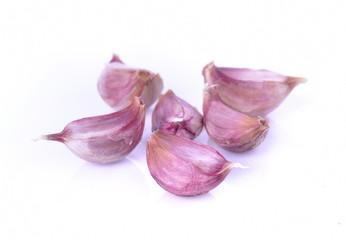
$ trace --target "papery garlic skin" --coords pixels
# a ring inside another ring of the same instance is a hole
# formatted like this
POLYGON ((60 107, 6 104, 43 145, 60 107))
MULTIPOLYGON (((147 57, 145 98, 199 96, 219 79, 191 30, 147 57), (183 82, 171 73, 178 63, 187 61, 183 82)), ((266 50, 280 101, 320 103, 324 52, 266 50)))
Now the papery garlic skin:
POLYGON ((169 133, 178 135, 192 140, 199 135, 203 127, 203 118, 196 108, 193 107, 188 103, 182 99, 176 96, 172 90, 168 90, 165 94, 161 94, 152 114, 152 131, 159 129, 165 131, 169 133))
POLYGON ((147 108, 151 106, 158 98, 163 88, 163 82, 160 76, 149 71, 141 69, 129 67, 122 62, 118 56, 114 54, 112 59, 105 67, 99 78, 97 86, 100 94, 104 101, 112 107, 117 110, 121 109, 127 106, 131 103, 135 96, 139 96, 144 102, 147 108))
POLYGON ((193 196, 206 193, 220 184, 234 167, 239 167, 239 164, 227 161, 221 154, 211 147, 188 139, 177 135, 167 133, 158 129, 151 136, 147 143, 147 147, 146 154, 148 167, 151 174, 155 181, 164 189, 169 192, 179 196, 193 196))
POLYGON ((219 146, 233 152, 242 152, 253 149, 261 143, 266 136, 269 129, 268 121, 261 117, 252 118, 227 106, 218 98, 217 94, 219 90, 220 86, 206 86, 204 90, 203 103, 204 125, 209 137, 219 146))
POLYGON ((127 156, 135 147, 141 139, 144 128, 145 118, 145 107, 144 103, 140 101, 138 97, 135 97, 132 103, 128 107, 116 112, 110 114, 80 119, 67 124, 63 131, 59 133, 40 136, 42 139, 58 141, 63 143, 75 154, 81 158, 96 163, 109 163, 117 161, 127 156))
POLYGON ((203 73, 205 83, 210 86, 215 85, 223 86, 219 88, 218 94, 222 102, 236 110, 244 113, 250 116, 264 116, 279 106, 292 90, 296 86, 301 83, 306 82, 306 78, 285 76, 281 74, 270 71, 242 68, 234 68, 218 67, 212 62, 204 66, 203 73))

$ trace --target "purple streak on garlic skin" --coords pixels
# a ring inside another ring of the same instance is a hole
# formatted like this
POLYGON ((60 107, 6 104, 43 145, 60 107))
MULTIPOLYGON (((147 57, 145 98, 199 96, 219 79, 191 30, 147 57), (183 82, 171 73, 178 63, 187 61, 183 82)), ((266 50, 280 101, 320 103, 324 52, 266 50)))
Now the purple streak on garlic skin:
POLYGON ((129 105, 135 96, 140 96, 147 108, 155 102, 159 96, 163 88, 163 83, 160 76, 149 71, 141 69, 129 67, 122 62, 118 56, 114 54, 112 59, 105 67, 98 81, 98 91, 105 102, 115 109, 119 110, 129 105))
POLYGON ((205 83, 210 86, 213 85, 218 85, 222 86, 219 90, 218 94, 221 100, 227 105, 250 116, 264 116, 279 106, 296 85, 307 81, 306 78, 285 76, 281 74, 265 70, 261 70, 242 68, 228 68, 215 66, 213 62, 211 62, 204 67, 203 72, 205 83))
POLYGON ((234 167, 240 167, 240 164, 227 161, 221 154, 211 147, 176 135, 167 133, 158 129, 151 136, 147 143, 147 150, 146 154, 148 167, 151 174, 155 181, 164 189, 169 192, 179 196, 193 196, 206 193, 220 184, 234 167))
POLYGON ((165 131, 169 133, 178 135, 192 140, 199 135, 203 127, 203 118, 196 108, 193 107, 188 103, 174 94, 172 90, 168 90, 165 94, 162 94, 159 98, 158 102, 155 107, 152 114, 152 131, 159 129, 165 131))
POLYGON ((60 133, 45 135, 41 137, 43 139, 57 141, 64 143, 74 154, 86 160, 97 163, 109 163, 117 161, 127 156, 141 140, 145 121, 145 107, 138 97, 135 97, 131 105, 124 109, 117 112, 105 115, 85 118, 74 121, 66 125, 63 131, 60 133))
POLYGON ((229 107, 219 100, 217 94, 220 86, 206 86, 204 92, 203 103, 204 125, 209 136, 217 145, 233 152, 242 152, 253 149, 262 142, 267 134, 269 127, 267 120, 261 117, 252 118, 229 107))

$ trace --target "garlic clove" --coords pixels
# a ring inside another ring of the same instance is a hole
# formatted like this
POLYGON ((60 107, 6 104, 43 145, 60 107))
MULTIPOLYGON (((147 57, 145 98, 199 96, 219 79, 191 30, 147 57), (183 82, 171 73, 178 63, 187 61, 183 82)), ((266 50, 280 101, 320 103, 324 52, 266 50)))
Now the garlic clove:
POLYGON ((165 94, 160 95, 158 102, 155 107, 152 114, 152 131, 159 129, 165 131, 169 133, 174 134, 191 139, 193 139, 199 135, 203 127, 203 118, 196 108, 193 107, 188 103, 174 94, 172 90, 168 90, 165 94))
POLYGON ((147 108, 155 102, 159 96, 163 88, 163 82, 160 76, 149 71, 141 69, 129 67, 122 62, 118 56, 114 54, 112 59, 105 67, 99 78, 97 86, 98 86, 98 91, 105 102, 115 109, 119 110, 129 105, 135 96, 140 96, 147 108))
POLYGON ((222 102, 231 107, 250 116, 264 116, 279 106, 292 90, 296 86, 301 83, 306 82, 306 78, 285 76, 281 74, 265 70, 261 70, 242 68, 232 68, 218 67, 212 62, 204 67, 203 72, 204 80, 207 85, 218 85, 222 86, 219 90, 218 94, 222 102))
POLYGON ((138 97, 135 97, 132 103, 128 107, 116 112, 110 114, 80 119, 67 124, 63 131, 59 133, 46 135, 41 136, 41 139, 57 141, 64 143, 74 154, 86 160, 97 163, 109 163, 117 161, 123 158, 129 154, 141 140, 145 121, 145 107, 138 97))
POLYGON ((151 136, 147 143, 147 147, 146 154, 148 167, 151 174, 155 181, 164 189, 169 192, 179 196, 194 196, 206 193, 220 184, 234 167, 241 167, 240 164, 227 161, 221 154, 211 147, 188 139, 177 135, 167 133, 158 129, 151 136))
POLYGON ((204 90, 203 103, 204 125, 209 136, 219 146, 234 152, 243 152, 254 148, 262 142, 267 134, 269 128, 268 121, 261 117, 250 117, 227 106, 219 99, 217 94, 222 87, 214 85, 215 86, 206 86, 204 90))

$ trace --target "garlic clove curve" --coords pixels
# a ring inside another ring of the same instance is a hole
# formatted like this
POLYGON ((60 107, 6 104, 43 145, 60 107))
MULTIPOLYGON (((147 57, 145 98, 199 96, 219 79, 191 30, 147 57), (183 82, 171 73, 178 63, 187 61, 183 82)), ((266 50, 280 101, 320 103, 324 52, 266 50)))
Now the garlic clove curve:
POLYGON ((240 164, 227 161, 221 154, 211 147, 180 136, 168 133, 160 130, 156 130, 147 142, 146 154, 148 167, 151 174, 155 181, 164 189, 169 192, 179 196, 193 196, 206 193, 220 184, 234 167, 242 167, 240 164))
POLYGON ((218 94, 222 102, 236 110, 244 113, 250 116, 264 116, 279 106, 292 90, 296 86, 301 83, 306 82, 307 78, 286 76, 272 71, 243 68, 218 67, 212 62, 205 66, 202 73, 203 73, 205 83, 210 86, 214 85, 218 85, 222 86, 219 90, 218 94))
POLYGON ((106 65, 99 78, 97 85, 99 93, 104 101, 114 109, 119 110, 129 105, 135 96, 141 97, 147 108, 151 106, 158 98, 163 88, 163 82, 159 74, 155 74, 147 70, 131 67, 124 64, 116 54, 114 54, 110 62, 106 65))
POLYGON ((203 126, 203 118, 196 108, 192 106, 184 100, 176 96, 172 90, 168 90, 165 94, 161 94, 152 114, 152 130, 153 132, 158 129, 190 139, 193 139, 199 135, 202 130, 203 126))
POLYGON ((131 104, 131 105, 119 111, 110 114, 85 118, 73 121, 66 125, 62 132, 54 134, 50 134, 41 136, 41 139, 57 141, 64 143, 72 152, 81 158, 94 163, 109 163, 117 161, 127 156, 136 146, 141 140, 144 128, 145 118, 145 104, 136 96, 131 104))
POLYGON ((203 101, 204 126, 210 138, 219 146, 233 152, 242 152, 253 149, 261 143, 266 136, 269 129, 268 121, 261 117, 250 117, 229 107, 220 100, 217 95, 221 87, 216 85, 212 86, 206 86, 204 90, 203 101))

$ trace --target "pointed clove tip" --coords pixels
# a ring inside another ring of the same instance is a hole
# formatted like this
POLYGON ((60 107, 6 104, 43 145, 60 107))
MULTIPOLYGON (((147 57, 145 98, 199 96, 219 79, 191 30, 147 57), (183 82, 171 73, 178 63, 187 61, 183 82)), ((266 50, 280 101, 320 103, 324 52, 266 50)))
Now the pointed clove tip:
POLYGON ((114 62, 118 62, 123 63, 120 58, 117 54, 113 53, 112 58, 110 61, 110 63, 114 62))
POLYGON ((290 87, 292 88, 298 85, 298 84, 305 83, 307 82, 307 78, 301 77, 288 77, 287 80, 288 85, 292 86, 290 87))
POLYGON ((305 83, 309 80, 307 78, 301 78, 301 83, 305 83))
POLYGON ((46 140, 50 140, 49 135, 41 135, 37 137, 32 139, 33 141, 46 140))
POLYGON ((212 61, 207 64, 209 66, 214 66, 215 64, 213 59, 212 61))
POLYGON ((38 137, 38 140, 48 140, 62 142, 62 143, 65 142, 65 139, 62 132, 60 133, 56 133, 52 134, 42 135, 38 137))
POLYGON ((210 71, 211 71, 211 69, 215 66, 214 61, 211 61, 211 62, 205 65, 202 71, 202 75, 206 78, 207 76, 207 72, 210 71))
POLYGON ((246 166, 245 166, 239 163, 229 162, 227 167, 221 170, 219 173, 226 172, 226 171, 228 172, 235 168, 237 168, 246 169, 250 167, 246 166))
POLYGON ((36 142, 40 140, 45 140, 45 138, 46 140, 45 135, 41 135, 37 137, 30 139, 35 142, 36 142))
POLYGON ((246 166, 245 166, 239 163, 233 163, 233 161, 230 165, 230 166, 233 170, 233 168, 237 168, 246 169, 250 167, 246 166))
POLYGON ((302 83, 306 83, 307 82, 307 78, 303 77, 296 77, 294 78, 297 83, 298 84, 302 83))
POLYGON ((170 89, 168 90, 167 91, 165 94, 161 94, 164 95, 174 95, 175 96, 174 92, 170 89))

